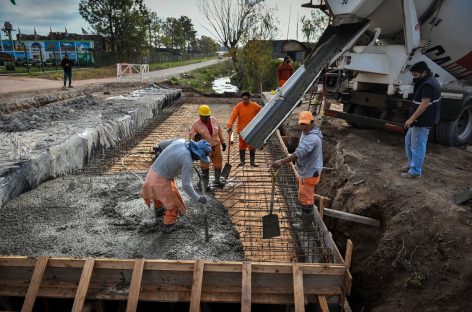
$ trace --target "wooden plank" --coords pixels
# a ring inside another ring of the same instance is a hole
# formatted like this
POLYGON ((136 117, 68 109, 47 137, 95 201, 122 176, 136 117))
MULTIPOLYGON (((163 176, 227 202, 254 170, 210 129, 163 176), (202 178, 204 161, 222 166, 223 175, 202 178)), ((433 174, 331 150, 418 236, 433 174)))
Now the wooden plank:
POLYGON ((295 312, 304 312, 305 310, 304 299, 303 278, 303 274, 300 263, 295 263, 293 266, 293 280, 294 294, 295 312))
POLYGON ((47 264, 48 260, 48 256, 40 256, 36 262, 35 268, 32 275, 25 298, 21 311, 24 312, 28 312, 32 311, 37 296, 40 288, 41 283, 47 264))
POLYGON ((72 312, 81 312, 84 304, 92 274, 94 266, 95 259, 90 258, 85 261, 85 263, 75 297, 72 309, 72 312))
POLYGON ((380 221, 375 219, 370 218, 349 213, 342 211, 332 209, 328 208, 324 208, 324 214, 327 216, 336 218, 344 220, 368 225, 378 227, 380 227, 380 221))
POLYGON ((251 285, 251 263, 246 261, 244 261, 242 265, 242 279, 241 300, 241 312, 250 312, 251 310, 251 296, 252 292, 251 285))
POLYGON ((204 261, 200 259, 199 259, 197 260, 196 260, 194 269, 192 289, 190 301, 190 307, 189 311, 192 312, 198 312, 200 311, 200 307, 202 287, 204 267, 204 261))
POLYGON ((350 268, 352 255, 353 245, 352 241, 348 238, 346 245, 345 260, 346 272, 344 277, 343 286, 343 295, 340 299, 345 301, 346 294, 349 295, 351 290, 351 285, 352 277, 349 271, 350 268))
POLYGON ((351 240, 349 239, 348 238, 346 246, 345 259, 345 265, 347 270, 349 270, 350 269, 352 253, 353 248, 353 244, 351 240))
POLYGON ((126 311, 128 312, 132 312, 136 311, 139 299, 140 290, 143 271, 144 267, 144 259, 136 259, 134 267, 131 282, 129 290, 127 306, 126 311))
POLYGON ((325 296, 323 295, 319 295, 317 296, 321 311, 322 312, 329 312, 328 304, 325 296))
POLYGON ((321 198, 319 204, 319 213, 321 220, 323 220, 325 205, 325 199, 323 198, 321 198))

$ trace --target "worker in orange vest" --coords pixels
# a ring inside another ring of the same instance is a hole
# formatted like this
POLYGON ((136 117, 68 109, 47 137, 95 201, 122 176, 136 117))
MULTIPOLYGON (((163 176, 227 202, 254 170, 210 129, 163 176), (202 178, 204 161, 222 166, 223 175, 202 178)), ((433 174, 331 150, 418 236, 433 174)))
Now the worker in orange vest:
POLYGON ((278 87, 282 87, 285 83, 291 76, 293 73, 293 69, 292 65, 290 61, 290 57, 286 56, 288 57, 285 57, 283 63, 280 64, 277 69, 278 83, 278 87))
MULTIPOLYGON (((233 130, 232 127, 237 117, 237 125, 236 130, 239 134, 249 123, 258 113, 261 109, 261 106, 254 102, 250 101, 251 94, 247 91, 243 91, 241 95, 242 101, 236 104, 232 111, 230 118, 227 125, 227 131, 230 136, 233 130)), ((255 162, 255 148, 249 145, 239 136, 239 146, 240 162, 237 166, 243 166, 245 163, 245 157, 246 149, 249 149, 250 153, 250 165, 253 167, 259 167, 255 162)))
MULTIPOLYGON (((215 174, 214 186, 220 188, 224 187, 224 183, 220 180, 223 160, 222 158, 222 154, 226 149, 226 145, 224 141, 222 130, 216 118, 211 116, 211 108, 207 105, 201 105, 198 109, 199 118, 195 120, 190 129, 190 138, 197 142, 202 139, 208 142, 211 146, 210 158, 214 168, 214 176, 215 174)), ((201 164, 204 186, 207 191, 209 191, 209 172, 210 164, 202 161, 199 163, 201 164)))

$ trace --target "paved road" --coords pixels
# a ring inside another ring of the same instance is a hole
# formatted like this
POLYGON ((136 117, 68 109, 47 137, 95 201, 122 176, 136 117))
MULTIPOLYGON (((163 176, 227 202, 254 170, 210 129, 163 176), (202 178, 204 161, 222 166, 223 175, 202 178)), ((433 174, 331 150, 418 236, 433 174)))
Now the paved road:
MULTIPOLYGON (((23 91, 28 91, 50 89, 57 89, 62 87, 62 80, 53 80, 37 78, 33 78, 20 76, 0 76, 0 94, 5 93, 23 91)), ((192 64, 160 70, 153 71, 149 73, 148 77, 155 81, 165 79, 175 75, 216 64, 224 60, 215 59, 215 60, 192 64)), ((72 85, 76 87, 84 86, 94 84, 99 84, 120 81, 115 77, 106 78, 73 81, 72 85)), ((139 75, 132 75, 125 78, 128 81, 137 80, 141 79, 139 75)))

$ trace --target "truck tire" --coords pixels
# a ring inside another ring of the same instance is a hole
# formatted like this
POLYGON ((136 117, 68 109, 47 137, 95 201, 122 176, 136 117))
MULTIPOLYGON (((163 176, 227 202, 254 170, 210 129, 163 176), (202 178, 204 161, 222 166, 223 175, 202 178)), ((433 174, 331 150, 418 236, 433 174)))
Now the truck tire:
POLYGON ((440 121, 438 125, 435 127, 436 131, 435 132, 438 143, 450 146, 460 146, 465 145, 472 140, 472 102, 465 105, 462 109, 457 119, 450 121, 440 121))

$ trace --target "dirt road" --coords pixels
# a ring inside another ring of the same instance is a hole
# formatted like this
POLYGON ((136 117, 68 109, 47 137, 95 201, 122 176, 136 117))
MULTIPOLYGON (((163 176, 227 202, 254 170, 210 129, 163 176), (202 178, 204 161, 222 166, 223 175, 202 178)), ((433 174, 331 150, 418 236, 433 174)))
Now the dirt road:
MULTIPOLYGON (((61 89, 63 84, 61 80, 52 80, 37 78, 32 78, 24 76, 0 76, 0 94, 14 92, 22 92, 35 90, 54 89, 61 89)), ((154 81, 162 80, 170 77, 176 75, 204 67, 216 64, 223 61, 223 60, 216 59, 208 61, 160 70, 150 72, 146 77, 154 81)), ((108 78, 83 80, 72 81, 72 85, 77 87, 114 82, 120 81, 115 77, 108 78)), ((126 80, 140 81, 140 76, 136 74, 127 77, 126 80)))

